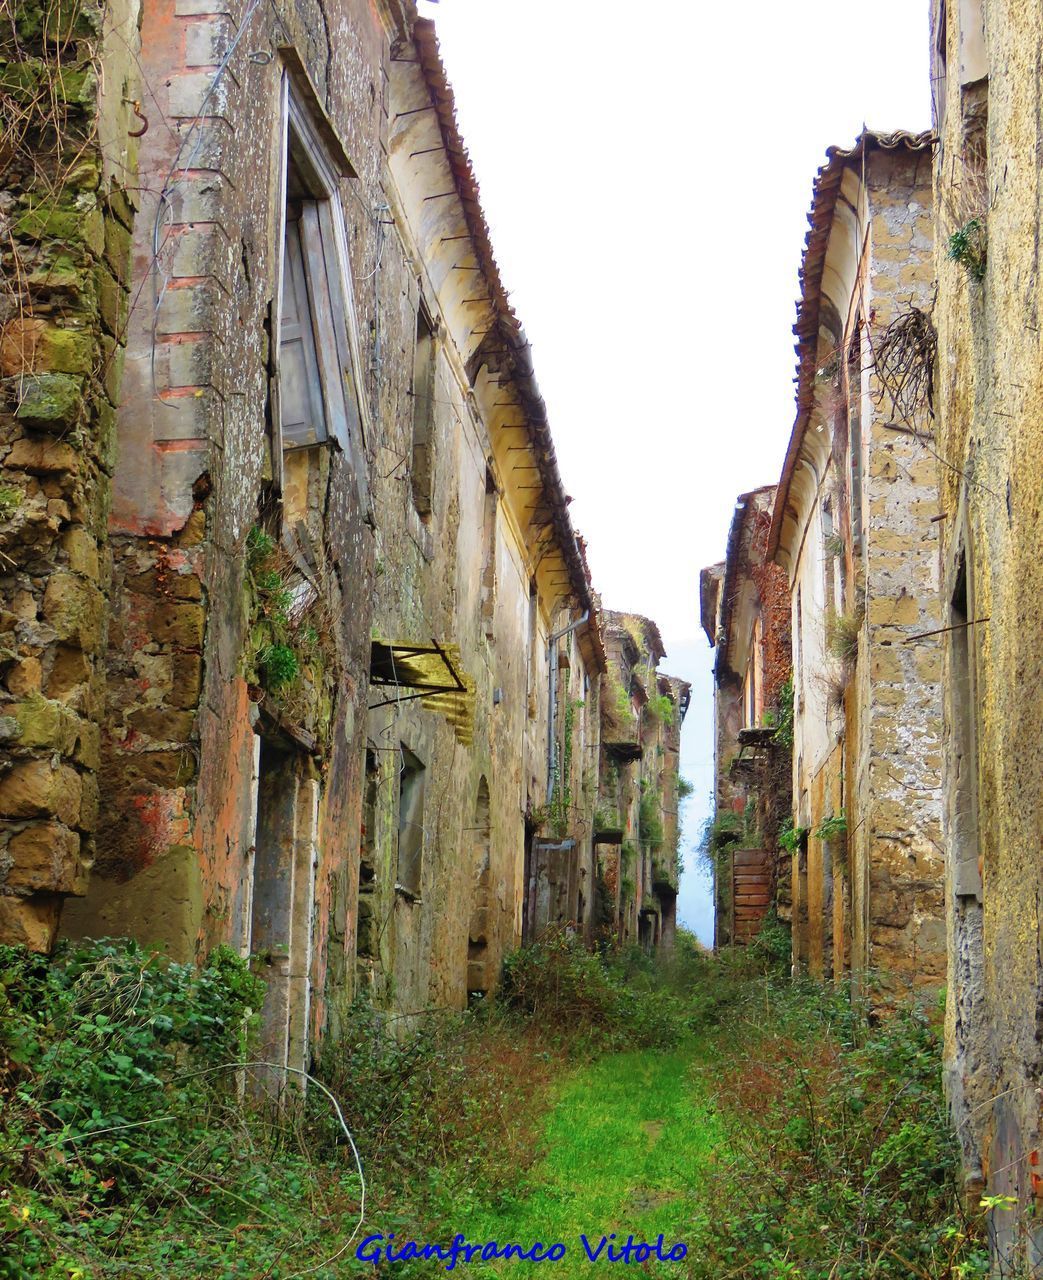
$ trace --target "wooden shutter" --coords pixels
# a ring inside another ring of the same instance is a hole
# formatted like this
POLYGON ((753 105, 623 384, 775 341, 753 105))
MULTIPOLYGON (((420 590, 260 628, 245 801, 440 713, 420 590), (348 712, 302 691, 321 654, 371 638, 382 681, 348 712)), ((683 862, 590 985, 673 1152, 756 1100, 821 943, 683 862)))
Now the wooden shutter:
POLYGON ((279 347, 280 416, 283 444, 285 448, 308 446, 325 440, 328 436, 316 346, 316 331, 314 311, 314 290, 310 290, 302 236, 302 220, 287 221, 285 229, 279 347))

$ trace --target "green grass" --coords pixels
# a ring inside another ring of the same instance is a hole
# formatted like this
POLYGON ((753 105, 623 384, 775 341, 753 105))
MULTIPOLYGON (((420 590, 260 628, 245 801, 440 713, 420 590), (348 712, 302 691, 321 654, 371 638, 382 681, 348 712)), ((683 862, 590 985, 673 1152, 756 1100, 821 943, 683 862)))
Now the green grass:
MULTIPOLYGON (((566 1258, 545 1268, 563 1276, 582 1275, 606 1264, 604 1253, 596 1265, 587 1260, 579 1237, 584 1232, 594 1248, 603 1236, 616 1232, 615 1246, 625 1244, 628 1235, 653 1243, 662 1232, 665 1250, 685 1238, 684 1224, 691 1221, 693 1204, 699 1193, 699 1169, 710 1161, 719 1132, 702 1083, 693 1069, 705 1060, 702 1047, 692 1042, 672 1052, 646 1051, 610 1054, 591 1064, 573 1068, 560 1084, 542 1135, 543 1156, 513 1200, 502 1197, 495 1206, 477 1200, 445 1221, 447 1240, 458 1230, 472 1243, 519 1242, 526 1248, 534 1241, 566 1244, 566 1258)), ((540 1265, 532 1262, 474 1263, 465 1268, 467 1277, 519 1274, 540 1265)), ((655 1262, 654 1257, 641 1274, 684 1276, 684 1264, 655 1262)))

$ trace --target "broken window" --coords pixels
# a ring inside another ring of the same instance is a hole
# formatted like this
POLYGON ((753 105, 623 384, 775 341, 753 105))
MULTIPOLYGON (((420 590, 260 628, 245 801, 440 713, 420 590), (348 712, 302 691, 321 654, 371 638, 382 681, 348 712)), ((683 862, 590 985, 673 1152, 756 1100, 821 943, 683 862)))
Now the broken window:
POLYGON ((346 159, 335 155, 286 76, 284 83, 285 146, 281 265, 276 302, 278 340, 275 351, 273 389, 281 447, 289 450, 333 441, 347 452, 361 447, 362 423, 358 380, 357 337, 345 229, 337 188, 349 171, 346 159))
POLYGON ((420 895, 422 880, 422 861, 424 837, 424 796, 426 771, 422 762, 403 743, 400 747, 398 847, 396 888, 417 899, 420 895))
POLYGON ((432 510, 433 484, 433 437, 436 345, 434 322, 422 298, 417 309, 413 380, 413 423, 411 467, 413 499, 418 515, 427 516, 432 510))

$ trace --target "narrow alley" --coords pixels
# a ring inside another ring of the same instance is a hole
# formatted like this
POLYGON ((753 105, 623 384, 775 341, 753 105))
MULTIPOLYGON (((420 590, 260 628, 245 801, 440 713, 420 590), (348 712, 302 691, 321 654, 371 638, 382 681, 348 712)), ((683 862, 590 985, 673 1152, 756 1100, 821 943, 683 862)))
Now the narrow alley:
POLYGON ((1043 762, 1039 749, 1043 361, 1039 350, 1043 15, 1011 0, 891 0, 852 6, 659 7, 488 0, 0 0, 0 1280, 265 1280, 587 1269, 620 1265, 690 1280, 1042 1278, 1043 762))

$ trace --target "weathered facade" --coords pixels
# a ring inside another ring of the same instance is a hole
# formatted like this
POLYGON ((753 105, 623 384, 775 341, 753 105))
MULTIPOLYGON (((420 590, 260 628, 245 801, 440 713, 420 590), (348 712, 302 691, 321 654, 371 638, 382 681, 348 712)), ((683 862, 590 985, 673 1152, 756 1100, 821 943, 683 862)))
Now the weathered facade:
POLYGON ((601 693, 600 782, 593 835, 600 884, 599 937, 622 944, 633 943, 649 948, 672 944, 676 928, 676 900, 680 867, 678 798, 681 726, 688 707, 691 686, 677 678, 659 674, 658 663, 666 655, 658 628, 651 620, 635 614, 607 612, 604 616, 608 667, 601 693))
POLYGON ((768 548, 790 579, 794 694, 793 797, 796 841, 792 872, 794 965, 816 977, 876 972, 882 999, 942 985, 945 968, 941 844, 941 659, 937 581, 937 464, 923 441, 930 405, 894 375, 894 352, 920 340, 934 285, 930 136, 864 133, 851 150, 833 150, 816 179, 798 303, 798 410, 774 507, 768 548))
POLYGON ((700 576, 700 619, 709 643, 717 648, 714 670, 714 814, 708 851, 713 861, 715 948, 749 942, 757 934, 772 906, 784 921, 790 914, 790 857, 778 847, 778 835, 790 812, 790 760, 792 705, 789 584, 782 569, 766 557, 775 486, 767 486, 738 497, 724 562, 704 569, 700 576))
MULTIPOLYGON (((0 712, 0 938, 47 950, 55 937, 129 933, 192 960, 222 941, 253 955, 268 984, 263 1051, 271 1062, 302 1065, 358 989, 402 1015, 493 991, 505 949, 559 926, 594 938, 598 900, 595 849, 606 655, 583 545, 574 530, 526 340, 501 283, 433 32, 406 4, 344 2, 285 14, 250 2, 234 15, 203 0, 150 0, 140 7, 81 9, 67 31, 25 21, 0 92, 23 96, 37 79, 64 85, 60 117, 18 139, 20 164, 7 165, 2 212, 13 247, 1 305, 4 700, 0 712), (46 196, 28 152, 53 151, 46 196), (61 171, 60 139, 78 137, 77 165, 61 171)), ((623 933, 668 940, 677 877, 647 840, 623 933)), ((676 775, 679 717, 646 729, 647 788, 676 775)), ((686 686, 654 673, 646 696, 680 706, 686 686)), ((676 827, 676 800, 657 804, 666 842, 676 827)))
POLYGON ((1035 741, 1041 714, 1039 619, 1042 592, 1038 533, 1043 490, 1038 246, 1040 241, 1038 72, 1043 26, 1038 6, 934 1, 931 7, 936 166, 938 364, 935 445, 941 460, 940 597, 946 690, 946 897, 949 955, 944 1071, 972 1205, 980 1192, 1014 1197, 1015 1209, 993 1212, 993 1245, 1005 1263, 1041 1265, 1043 1236, 1039 1226, 1041 1123, 1041 896, 1043 871, 1039 853, 1041 771, 1035 741))

